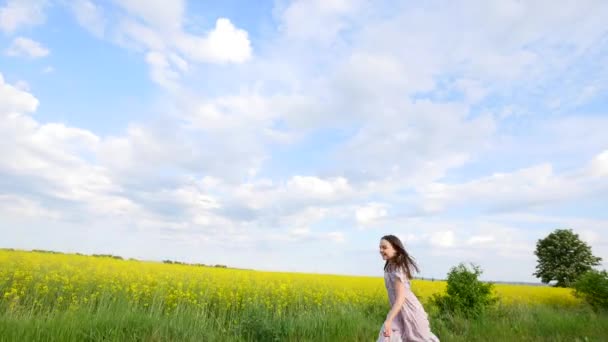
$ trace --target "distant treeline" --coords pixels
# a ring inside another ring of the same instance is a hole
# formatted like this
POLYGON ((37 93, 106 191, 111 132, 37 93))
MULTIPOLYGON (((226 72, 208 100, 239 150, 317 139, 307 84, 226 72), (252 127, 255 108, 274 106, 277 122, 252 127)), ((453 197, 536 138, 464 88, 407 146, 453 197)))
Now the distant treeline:
POLYGON ((161 262, 169 264, 176 264, 193 266, 210 267, 223 268, 227 268, 227 266, 225 265, 218 265, 220 264, 213 265, 209 265, 198 263, 189 263, 177 261, 168 260, 164 260, 161 262))
MULTIPOLYGON (((106 258, 111 258, 120 260, 124 260, 123 257, 110 254, 90 254, 90 255, 79 253, 67 253, 55 251, 36 249, 31 250, 31 252, 43 253, 56 254, 70 254, 82 256, 88 256, 106 258)), ((192 266, 207 267, 224 268, 228 268, 228 266, 219 264, 213 265, 208 265, 200 263, 188 263, 179 261, 167 260, 163 260, 162 263, 169 264, 175 264, 192 266)), ((0 250, 11 251, 21 251, 23 250, 18 250, 11 248, 0 248, 0 250)), ((127 260, 134 261, 143 261, 134 258, 130 258, 127 260)))

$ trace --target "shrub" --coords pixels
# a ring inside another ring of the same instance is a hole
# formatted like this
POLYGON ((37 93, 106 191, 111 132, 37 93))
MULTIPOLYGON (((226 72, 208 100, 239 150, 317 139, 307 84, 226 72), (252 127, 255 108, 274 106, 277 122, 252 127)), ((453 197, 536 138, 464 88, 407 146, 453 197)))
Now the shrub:
POLYGON ((434 294, 431 298, 431 303, 436 305, 442 314, 463 314, 464 316, 471 317, 479 316, 485 309, 496 303, 498 299, 493 293, 493 284, 481 282, 478 278, 482 272, 478 265, 471 264, 472 270, 462 263, 457 266, 451 268, 447 278, 447 289, 445 294, 434 294))
POLYGON ((575 282, 573 286, 576 296, 583 299, 595 310, 608 310, 608 272, 605 270, 602 271, 592 270, 585 273, 575 282))

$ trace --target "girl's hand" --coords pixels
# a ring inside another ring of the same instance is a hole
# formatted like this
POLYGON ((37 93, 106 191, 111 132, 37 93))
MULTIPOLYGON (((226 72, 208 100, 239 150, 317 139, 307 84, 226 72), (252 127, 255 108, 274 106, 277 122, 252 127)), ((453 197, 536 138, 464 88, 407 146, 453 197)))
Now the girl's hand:
POLYGON ((385 337, 389 337, 391 334, 391 321, 387 320, 384 324, 384 330, 383 334, 385 337))

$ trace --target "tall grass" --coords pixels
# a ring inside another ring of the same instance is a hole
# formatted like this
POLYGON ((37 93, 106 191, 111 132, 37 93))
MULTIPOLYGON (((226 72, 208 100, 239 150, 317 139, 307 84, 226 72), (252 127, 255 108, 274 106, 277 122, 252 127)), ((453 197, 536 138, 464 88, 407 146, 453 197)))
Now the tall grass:
MULTIPOLYGON (((139 310, 115 303, 94 311, 84 308, 72 311, 55 312, 43 314, 5 313, 0 316, 0 341, 7 341, 374 341, 387 309, 380 304, 375 312, 365 312, 352 309, 325 311, 319 310, 299 314, 295 312, 280 318, 264 310, 243 312, 236 316, 217 317, 191 309, 178 310, 168 315, 159 311, 139 310)), ((477 319, 466 319, 462 317, 440 317, 431 313, 431 324, 434 331, 443 341, 606 341, 608 337, 608 316, 596 314, 584 308, 555 308, 542 305, 534 306, 513 305, 498 308, 477 319)))
POLYGON ((563 341, 573 342, 578 341, 608 341, 608 315, 594 313, 591 309, 584 306, 578 307, 559 308, 552 305, 530 305, 517 304, 513 305, 504 305, 489 311, 479 318, 473 319, 467 319, 463 317, 439 317, 435 316, 433 322, 435 331, 442 341, 563 341))

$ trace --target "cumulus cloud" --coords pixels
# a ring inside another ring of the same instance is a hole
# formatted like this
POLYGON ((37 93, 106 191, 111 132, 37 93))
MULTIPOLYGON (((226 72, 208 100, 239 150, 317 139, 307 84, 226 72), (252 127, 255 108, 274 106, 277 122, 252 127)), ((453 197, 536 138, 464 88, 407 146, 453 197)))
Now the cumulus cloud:
POLYGON ((332 240, 336 242, 340 242, 340 243, 345 241, 345 234, 342 232, 329 232, 331 233, 327 233, 327 237, 332 240))
POLYGON ((150 67, 150 76, 153 81, 169 89, 177 87, 177 83, 179 79, 179 69, 184 70, 187 64, 181 58, 177 56, 173 59, 159 52, 151 51, 146 54, 146 61, 150 67))
POLYGON ((328 180, 320 179, 316 177, 304 176, 295 176, 289 180, 286 186, 289 193, 299 193, 306 197, 310 197, 318 199, 332 198, 346 194, 351 190, 347 180, 343 178, 339 178, 328 180))
MULTIPOLYGON (((139 158, 157 161, 162 144, 156 144, 135 127, 127 138, 101 138, 89 131, 57 123, 39 123, 30 116, 37 110, 38 100, 31 94, 6 83, 0 77, 0 115, 4 118, 0 122, 0 131, 5 138, 0 144, 0 149, 3 157, 0 161, 1 186, 5 195, 0 202, 2 212, 11 212, 10 217, 50 218, 54 220, 77 221, 106 220, 113 216, 116 227, 111 229, 122 229, 127 226, 148 231, 163 230, 167 231, 211 234, 212 240, 217 241, 247 232, 246 227, 239 227, 236 221, 222 216, 222 204, 204 189, 188 183, 189 179, 178 179, 174 187, 140 187, 141 183, 128 182, 130 176, 139 176, 133 166, 123 165, 121 160, 131 163, 139 158), (143 155, 130 159, 131 147, 139 144, 148 150, 148 157, 143 155), (126 177, 122 177, 121 166, 131 170, 126 177), (113 158, 103 157, 104 153, 111 153, 113 158)), ((159 158, 169 158, 169 154, 161 154, 159 158)))
POLYGON ((348 28, 351 16, 362 8, 363 2, 358 0, 354 1, 334 0, 325 1, 321 0, 306 1, 297 0, 289 3, 285 8, 280 11, 280 18, 282 25, 282 29, 287 37, 294 39, 302 39, 316 41, 323 43, 330 43, 342 31, 348 28))
POLYGON ((1 95, 0 108, 0 112, 3 116, 14 117, 22 114, 23 113, 30 113, 35 111, 39 105, 39 101, 31 94, 18 88, 6 83, 2 74, 0 74, 0 89, 1 95))
POLYGON ((169 3, 161 0, 153 0, 149 1, 141 0, 121 0, 116 2, 128 12, 144 22, 154 28, 160 28, 171 31, 181 30, 183 22, 183 17, 186 7, 186 1, 182 0, 176 0, 169 3))
POLYGON ((89 0, 77 0, 69 2, 69 5, 79 24, 98 38, 102 38, 104 36, 106 29, 106 20, 102 8, 89 0))
POLYGON ((591 176, 596 177, 600 177, 604 178, 608 177, 608 150, 606 150, 594 157, 590 164, 589 168, 589 172, 591 176))
POLYGON ((41 24, 46 20, 44 10, 48 3, 46 0, 8 0, 3 7, 0 8, 0 29, 6 33, 12 33, 23 27, 33 26, 41 24))
POLYGON ((22 56, 30 58, 40 58, 49 55, 50 51, 46 48, 40 43, 31 39, 23 37, 16 37, 13 41, 10 47, 6 50, 6 54, 10 56, 22 56))
POLYGON ((60 220, 64 217, 60 210, 54 210, 43 207, 41 204, 33 200, 13 195, 0 195, 0 211, 7 217, 16 217, 37 218, 47 220, 60 220))
POLYGON ((143 49, 145 58, 151 69, 151 79, 160 85, 176 91, 180 77, 187 71, 189 62, 196 63, 244 63, 252 57, 252 49, 247 31, 237 27, 227 18, 218 18, 215 23, 215 27, 202 35, 192 34, 184 29, 185 11, 186 5, 185 1, 175 1, 168 5, 162 1, 149 1, 130 0, 117 2, 129 15, 119 23, 117 33, 118 43, 129 48, 143 49))
POLYGON ((204 62, 225 63, 223 62, 241 63, 246 61, 252 56, 252 50, 247 31, 235 27, 228 18, 218 18, 214 28, 203 37, 198 37, 191 35, 181 35, 177 43, 177 47, 187 56, 196 61, 204 62))
POLYGON ((441 247, 450 247, 454 246, 455 242, 454 232, 452 231, 438 231, 440 232, 433 233, 431 236, 429 242, 430 240, 431 245, 441 247))
POLYGON ((507 173, 498 173, 460 184, 448 184, 438 182, 430 183, 418 190, 424 199, 423 208, 430 212, 438 212, 450 207, 463 207, 474 203, 479 207, 494 211, 513 210, 573 200, 595 193, 602 193, 607 188, 605 166, 606 152, 604 151, 593 158, 588 165, 560 174, 555 173, 551 164, 546 163, 507 173))
POLYGON ((200 243, 227 243, 234 239, 249 245, 274 240, 294 243, 310 241, 344 242, 345 234, 340 231, 317 231, 311 227, 331 213, 318 203, 335 203, 352 192, 347 180, 340 178, 323 179, 311 176, 294 176, 283 183, 271 184, 232 184, 210 176, 198 180, 189 170, 183 155, 175 154, 175 148, 182 148, 180 140, 165 144, 143 128, 133 125, 126 136, 102 138, 89 131, 57 123, 40 124, 30 116, 37 110, 38 101, 32 94, 6 83, 2 80, 0 87, 0 112, 5 118, 0 125, 0 130, 5 137, 0 147, 3 157, 0 161, 0 174, 4 181, 0 185, 7 193, 0 202, 0 211, 11 212, 11 216, 68 221, 106 220, 112 216, 118 230, 128 226, 135 230, 151 232, 159 231, 179 240, 181 235, 186 240, 202 234, 205 238, 200 243), (169 165, 178 158, 175 170, 182 172, 168 179, 169 183, 153 185, 158 181, 159 165, 169 165), (237 211, 238 207, 254 212, 253 216, 244 217, 237 211), (156 166, 146 178, 146 164, 156 166), (286 209, 276 213, 276 203, 284 205, 286 209), (274 224, 264 228, 263 222, 274 224))
POLYGON ((387 212, 386 205, 379 203, 371 203, 364 206, 357 208, 355 214, 355 218, 358 223, 364 226, 374 223, 374 222, 387 216, 387 212))
POLYGON ((3 118, 0 123, 0 131, 5 138, 0 145, 3 157, 0 161, 0 169, 6 190, 14 196, 27 196, 19 201, 30 208, 41 208, 40 211, 65 209, 71 206, 83 206, 84 212, 94 213, 100 210, 120 210, 126 203, 111 193, 116 189, 102 168, 88 163, 86 159, 93 155, 101 139, 90 131, 55 123, 40 124, 29 115, 37 109, 38 101, 32 94, 6 83, 0 77, 0 114, 3 118))

